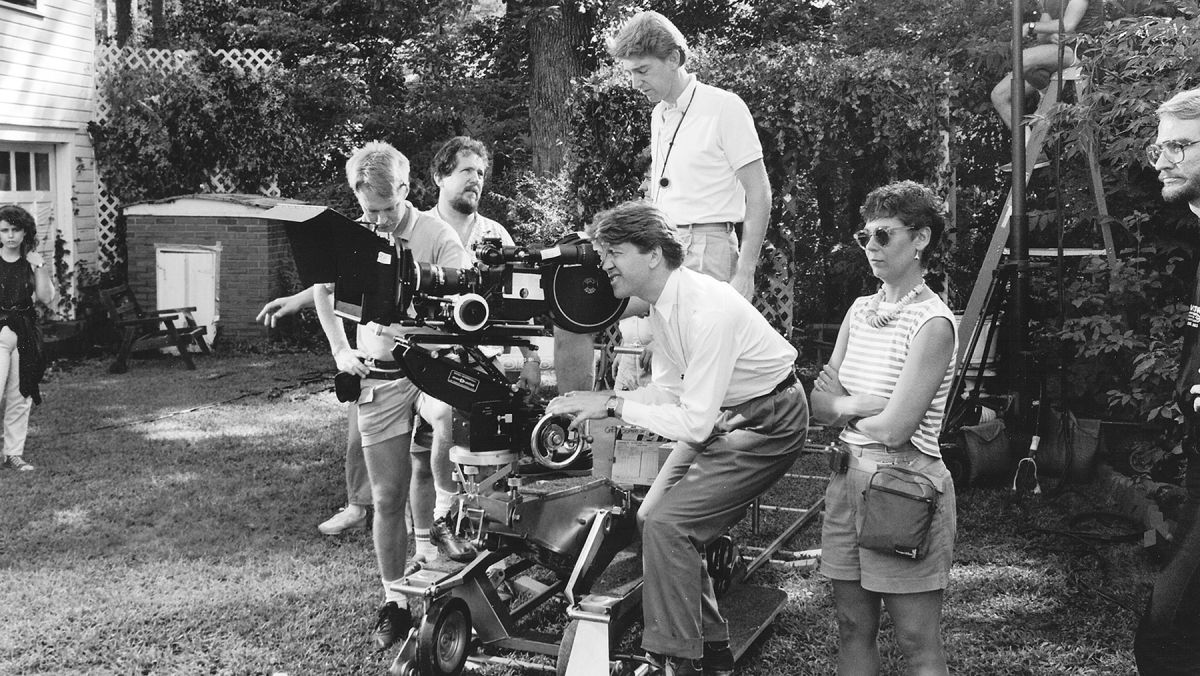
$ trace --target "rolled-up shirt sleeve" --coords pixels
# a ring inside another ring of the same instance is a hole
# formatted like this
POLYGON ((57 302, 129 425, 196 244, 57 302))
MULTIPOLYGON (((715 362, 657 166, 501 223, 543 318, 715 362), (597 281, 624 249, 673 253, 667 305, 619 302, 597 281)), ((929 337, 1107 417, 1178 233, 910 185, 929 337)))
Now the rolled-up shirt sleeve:
POLYGON ((709 310, 696 313, 695 321, 688 322, 688 364, 677 364, 661 349, 655 351, 653 358, 653 379, 650 385, 633 391, 616 393, 624 400, 622 407, 622 420, 668 438, 691 443, 700 443, 710 437, 727 393, 738 352, 735 342, 735 326, 719 311, 709 310))

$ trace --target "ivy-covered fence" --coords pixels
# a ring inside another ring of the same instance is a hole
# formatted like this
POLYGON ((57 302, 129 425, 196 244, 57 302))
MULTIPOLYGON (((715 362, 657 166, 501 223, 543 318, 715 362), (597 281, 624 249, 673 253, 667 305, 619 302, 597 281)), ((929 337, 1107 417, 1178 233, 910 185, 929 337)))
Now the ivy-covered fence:
MULTIPOLYGON (((280 193, 269 163, 254 162, 253 145, 238 144, 230 134, 240 124, 253 124, 260 121, 236 110, 247 105, 259 110, 276 100, 269 88, 256 95, 253 85, 274 66, 278 56, 267 50, 219 50, 202 54, 194 50, 169 50, 99 45, 96 54, 97 101, 94 119, 89 126, 95 144, 99 170, 97 235, 100 246, 99 271, 108 272, 123 265, 124 249, 120 224, 120 204, 177 192, 233 192, 244 189, 247 182, 258 192, 275 197, 280 193), (242 160, 223 171, 219 146, 229 145, 227 152, 247 153, 244 163, 257 167, 246 178, 242 160), (238 96, 221 106, 212 95, 217 87, 238 96)), ((255 127, 242 127, 240 134, 254 134, 255 127)))

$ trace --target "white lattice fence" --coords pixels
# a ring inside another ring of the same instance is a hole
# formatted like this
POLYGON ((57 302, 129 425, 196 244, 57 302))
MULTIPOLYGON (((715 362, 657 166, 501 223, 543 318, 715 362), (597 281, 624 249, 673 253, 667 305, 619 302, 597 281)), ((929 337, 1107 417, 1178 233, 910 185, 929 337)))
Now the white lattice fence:
MULTIPOLYGON (((165 50, 161 49, 121 48, 111 45, 99 45, 96 51, 96 77, 98 94, 96 98, 95 116, 97 123, 106 120, 111 112, 110 102, 104 99, 99 84, 100 78, 116 70, 131 68, 145 68, 165 72, 183 67, 199 55, 196 50, 165 50)), ((102 179, 98 179, 97 194, 97 236, 101 254, 99 264, 102 270, 109 270, 116 261, 116 222, 120 206, 118 201, 107 189, 102 179)), ((210 54, 219 58, 222 64, 240 73, 264 72, 273 67, 279 57, 276 52, 261 49, 257 50, 218 50, 210 54)), ((206 183, 197 187, 198 192, 228 193, 236 189, 232 179, 218 170, 210 172, 206 183)), ((272 197, 278 197, 280 193, 275 177, 267 177, 259 188, 259 193, 272 197)))

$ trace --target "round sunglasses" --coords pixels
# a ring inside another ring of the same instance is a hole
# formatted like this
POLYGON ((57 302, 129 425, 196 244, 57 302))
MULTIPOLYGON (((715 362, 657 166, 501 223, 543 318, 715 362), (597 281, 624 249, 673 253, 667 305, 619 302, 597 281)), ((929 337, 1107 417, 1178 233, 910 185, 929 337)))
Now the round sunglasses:
POLYGON ((900 230, 909 230, 914 229, 913 226, 893 226, 891 227, 881 227, 871 231, 864 229, 858 231, 853 234, 853 238, 860 247, 865 250, 872 236, 881 247, 886 247, 890 242, 893 233, 900 230))

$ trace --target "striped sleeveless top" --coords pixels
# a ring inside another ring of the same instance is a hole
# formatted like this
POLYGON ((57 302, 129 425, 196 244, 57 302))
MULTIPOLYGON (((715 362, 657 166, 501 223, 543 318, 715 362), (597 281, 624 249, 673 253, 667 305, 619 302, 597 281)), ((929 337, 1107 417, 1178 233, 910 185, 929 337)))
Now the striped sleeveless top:
MULTIPOLYGON (((955 331, 955 354, 957 350, 957 333, 952 312, 939 297, 909 304, 888 324, 878 329, 872 327, 864 320, 871 295, 857 298, 850 309, 849 342, 839 373, 841 383, 850 394, 867 394, 891 398, 915 336, 926 323, 937 317, 946 317, 955 331)), ((911 440, 917 449, 930 456, 941 457, 938 442, 954 372, 954 361, 952 357, 929 408, 921 420, 911 440)), ((848 444, 863 445, 878 443, 869 437, 848 428, 842 432, 840 439, 848 444)), ((895 304, 883 302, 879 307, 880 314, 891 309, 895 304)))

